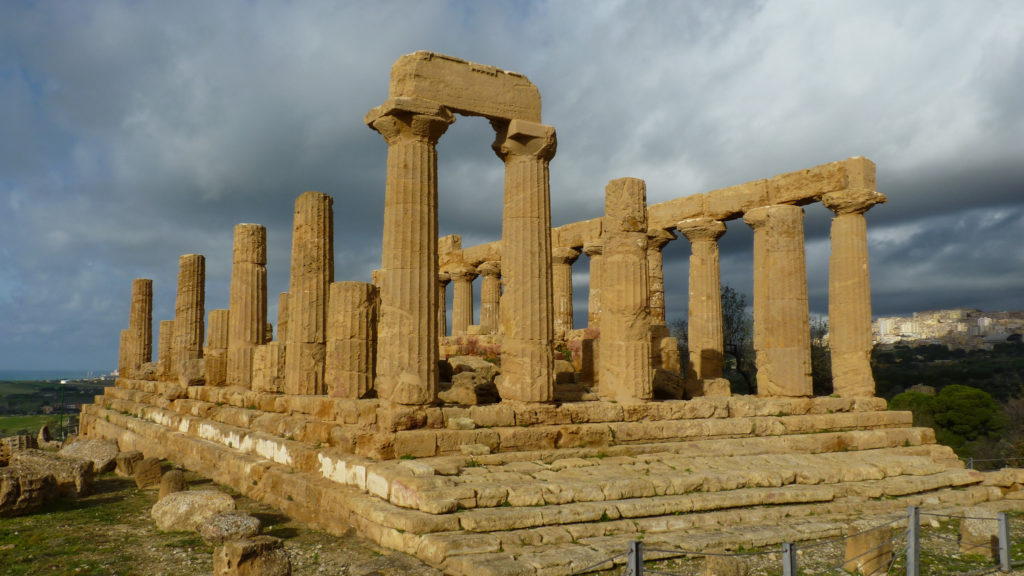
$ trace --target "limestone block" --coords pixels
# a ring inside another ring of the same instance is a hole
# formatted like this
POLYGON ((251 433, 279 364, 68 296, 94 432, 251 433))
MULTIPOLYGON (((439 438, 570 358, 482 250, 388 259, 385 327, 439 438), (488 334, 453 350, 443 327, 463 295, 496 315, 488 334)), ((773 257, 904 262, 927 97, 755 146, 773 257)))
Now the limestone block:
POLYGON ((462 256, 461 261, 474 266, 478 266, 483 263, 489 261, 500 261, 502 252, 502 244, 500 240, 479 245, 464 249, 461 253, 462 256))
POLYGON ((184 473, 181 469, 173 469, 164 473, 161 478, 159 487, 158 500, 162 500, 167 496, 173 493, 182 491, 187 489, 187 485, 185 480, 184 473))
POLYGON ((145 458, 135 464, 134 471, 134 477, 136 485, 140 489, 158 489, 162 476, 162 468, 160 460, 156 458, 145 458))
POLYGON ((745 559, 741 557, 729 556, 706 556, 705 561, 704 576, 747 576, 748 572, 748 565, 745 559))
POLYGON ((204 350, 204 359, 205 385, 212 386, 224 386, 227 382, 228 347, 229 337, 229 309, 210 310, 207 334, 207 344, 204 350))
POLYGON ((475 373, 486 381, 493 382, 499 372, 498 367, 494 364, 477 356, 456 356, 448 358, 448 363, 451 364, 453 376, 465 372, 471 372, 475 373))
POLYGON ((842 569, 848 572, 868 575, 884 572, 888 567, 893 555, 892 542, 887 542, 893 535, 893 525, 888 525, 876 528, 878 523, 874 521, 856 521, 848 525, 845 553, 846 562, 842 569))
POLYGON ((143 460, 144 456, 139 450, 132 450, 118 453, 115 459, 115 474, 124 477, 134 477, 135 469, 136 464, 143 460))
POLYGON ((57 488, 53 475, 41 470, 22 470, 18 468, 4 467, 0 469, 0 517, 16 516, 32 512, 57 495, 57 488))
POLYGON ((159 367, 158 376, 162 379, 169 378, 172 373, 174 326, 173 320, 167 320, 159 322, 158 337, 158 363, 159 367))
POLYGON ((735 218, 757 207, 769 204, 768 187, 768 180, 762 179, 705 193, 706 200, 704 212, 701 216, 716 220, 726 220, 735 218))
POLYGON ((58 452, 63 457, 84 459, 92 462, 96 473, 102 473, 113 469, 119 452, 117 445, 112 441, 96 438, 86 438, 67 445, 58 452))
POLYGON ((269 536, 255 536, 245 539, 228 541, 214 552, 214 576, 291 576, 291 565, 281 539, 269 536))
POLYGON ((230 541, 249 538, 259 534, 261 527, 261 520, 243 512, 235 511, 233 512, 223 512, 212 517, 198 527, 199 534, 208 545, 218 546, 230 541))
POLYGON ((11 458, 10 467, 24 476, 35 477, 42 475, 49 475, 54 478, 57 491, 63 496, 79 497, 85 495, 89 490, 93 481, 94 473, 92 461, 84 459, 58 455, 51 452, 33 449, 16 451, 11 458))
POLYGON ((960 553, 978 555, 988 558, 998 557, 998 512, 992 509, 976 506, 963 509, 963 518, 960 523, 960 534, 959 549, 960 553))
POLYGON ((231 496, 217 490, 189 490, 170 493, 156 503, 151 510, 151 516, 161 531, 187 531, 196 530, 204 523, 217 514, 235 509, 235 503, 231 496))
POLYGON ((321 394, 324 392, 323 369, 325 364, 326 350, 326 345, 321 343, 290 342, 285 349, 286 360, 285 365, 284 394, 303 395, 321 394))
POLYGON ((377 340, 378 296, 377 288, 371 284, 359 282, 335 282, 330 285, 329 314, 325 368, 325 390, 328 395, 349 398, 360 398, 372 389, 375 370, 375 357, 377 340))
POLYGON ((648 208, 648 221, 650 230, 661 229, 667 229, 675 225, 679 220, 700 217, 705 210, 706 194, 693 194, 653 205, 648 208))
POLYGON ((285 354, 286 346, 278 342, 271 342, 255 348, 254 355, 254 368, 252 386, 253 392, 279 393, 283 391, 284 381, 285 354))
POLYGON ((177 380, 179 386, 186 388, 192 386, 201 386, 205 384, 206 373, 205 360, 204 358, 186 360, 179 366, 177 380))
POLYGON ((659 399, 683 399, 686 392, 685 380, 680 374, 659 368, 654 371, 654 375, 652 383, 653 397, 659 399))

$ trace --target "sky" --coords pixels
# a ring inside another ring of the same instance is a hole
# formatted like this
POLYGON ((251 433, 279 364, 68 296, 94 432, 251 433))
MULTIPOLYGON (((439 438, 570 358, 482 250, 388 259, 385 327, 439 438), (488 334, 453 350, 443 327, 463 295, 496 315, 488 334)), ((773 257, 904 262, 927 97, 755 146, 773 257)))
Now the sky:
MULTIPOLYGON (((558 151, 551 164, 552 225, 602 216, 605 183, 623 176, 643 178, 650 204, 862 155, 876 162, 878 188, 890 201, 867 212, 873 306, 876 317, 947 307, 1024 310, 1024 2, 905 1, 529 1, 289 2, 261 1, 89 2, 0 0, 0 370, 116 368, 119 332, 127 327, 131 279, 154 279, 154 324, 173 317, 178 255, 199 252, 207 257, 206 309, 227 308, 233 225, 244 221, 267 225, 270 320, 276 320, 276 294, 287 291, 293 202, 306 189, 334 196, 335 280, 367 280, 379 263, 387 144, 362 122, 365 112, 387 99, 390 65, 403 54, 425 49, 522 73, 541 89, 544 121, 557 129, 558 151)), ((500 238, 503 165, 490 149, 494 132, 484 119, 459 117, 438 143, 440 234, 462 234, 464 247, 500 238)), ((815 204, 804 209, 811 314, 826 313, 829 211, 815 204)), ((721 241, 722 282, 751 294, 752 232, 735 219, 721 241)), ((683 237, 664 249, 668 319, 686 317, 688 244, 683 237)), ((587 259, 574 265, 577 325, 586 319, 587 259)))

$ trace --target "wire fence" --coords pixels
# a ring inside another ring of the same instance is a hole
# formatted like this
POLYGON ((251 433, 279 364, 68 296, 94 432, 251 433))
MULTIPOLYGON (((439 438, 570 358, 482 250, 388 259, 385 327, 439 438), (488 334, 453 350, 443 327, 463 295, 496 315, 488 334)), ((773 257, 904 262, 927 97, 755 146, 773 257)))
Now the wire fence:
POLYGON ((753 561, 771 565, 767 573, 784 576, 813 575, 912 576, 975 576, 1009 571, 1024 565, 1024 515, 1010 512, 985 512, 985 508, 967 508, 977 516, 922 511, 919 507, 910 506, 905 514, 881 519, 870 525, 861 523, 847 535, 805 543, 785 542, 782 546, 755 551, 717 552, 690 549, 647 546, 640 540, 630 542, 625 551, 574 572, 569 576, 577 576, 597 570, 613 570, 621 564, 621 573, 630 576, 685 576, 705 573, 700 561, 708 563, 723 561, 745 566, 753 561), (693 560, 684 567, 679 562, 672 566, 664 561, 670 557, 693 560))
POLYGON ((960 459, 965 463, 965 468, 986 471, 996 470, 1006 467, 1012 467, 1017 468, 1024 467, 1024 458, 1017 457, 1001 458, 978 458, 968 457, 960 459))

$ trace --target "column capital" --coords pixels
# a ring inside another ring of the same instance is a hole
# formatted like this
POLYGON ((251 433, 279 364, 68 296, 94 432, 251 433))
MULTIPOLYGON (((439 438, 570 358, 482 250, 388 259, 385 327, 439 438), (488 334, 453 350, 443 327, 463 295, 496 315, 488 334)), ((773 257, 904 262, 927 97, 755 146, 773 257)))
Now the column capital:
POLYGON ((524 120, 514 119, 507 123, 492 121, 492 125, 497 133, 492 148, 501 159, 507 161, 509 157, 520 156, 532 156, 544 161, 549 161, 554 157, 557 146, 557 140, 554 127, 524 120))
POLYGON ((438 281, 441 286, 446 286, 451 280, 451 275, 447 272, 439 272, 438 277, 438 281))
POLYGON ((364 118, 365 123, 380 134, 389 145, 402 140, 420 141, 435 144, 455 120, 454 115, 445 107, 438 103, 424 99, 404 97, 400 98, 391 98, 381 105, 369 111, 364 118))
POLYGON ((675 234, 670 230, 657 229, 648 231, 648 251, 654 250, 661 251, 668 243, 677 238, 675 234))
POLYGON ((480 264, 476 269, 477 273, 484 276, 499 276, 501 271, 501 266, 499 261, 487 261, 480 264))
POLYGON ((887 197, 883 194, 871 189, 861 188, 852 188, 826 194, 822 198, 822 203, 837 215, 852 214, 862 214, 877 204, 887 202, 887 197))
POLYGON ((583 253, 590 257, 601 255, 603 253, 604 243, 603 239, 589 241, 584 243, 583 249, 583 253))
POLYGON ((478 274, 475 268, 467 264, 453 266, 453 267, 446 270, 452 280, 457 281, 472 281, 478 274))
POLYGON ((570 264, 570 265, 576 261, 580 255, 581 251, 568 247, 557 247, 552 249, 552 262, 556 264, 570 264))
POLYGON ((765 225, 773 214, 778 215, 790 214, 803 216, 803 208, 793 205, 770 205, 768 206, 761 206, 750 210, 744 213, 743 220, 752 228, 756 230, 765 225))
POLYGON ((695 218, 679 221, 676 226, 680 233, 684 235, 692 243, 699 241, 708 241, 713 242, 718 240, 726 231, 726 226, 724 222, 708 218, 695 218))

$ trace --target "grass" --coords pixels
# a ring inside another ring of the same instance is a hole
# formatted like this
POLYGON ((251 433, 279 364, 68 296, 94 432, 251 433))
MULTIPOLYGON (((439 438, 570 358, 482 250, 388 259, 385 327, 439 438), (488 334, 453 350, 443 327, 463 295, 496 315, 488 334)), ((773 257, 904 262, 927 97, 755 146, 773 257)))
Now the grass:
MULTIPOLYGON (((31 435, 35 436, 43 425, 51 426, 51 430, 55 430, 60 416, 52 415, 0 416, 0 437, 17 434, 23 430, 31 435)), ((69 419, 69 415, 65 415, 65 421, 69 419)))

